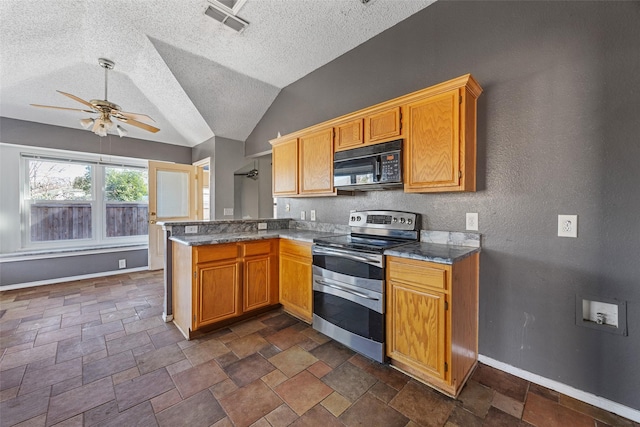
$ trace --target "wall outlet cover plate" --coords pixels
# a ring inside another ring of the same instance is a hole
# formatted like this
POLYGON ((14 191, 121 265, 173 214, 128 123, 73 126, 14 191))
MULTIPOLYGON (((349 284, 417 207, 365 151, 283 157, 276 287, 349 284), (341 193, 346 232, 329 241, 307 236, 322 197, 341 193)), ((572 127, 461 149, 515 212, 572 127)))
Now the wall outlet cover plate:
POLYGON ((473 231, 478 231, 478 213, 466 213, 466 230, 473 231))
POLYGON ((578 215, 558 215, 558 237, 566 237, 577 238, 578 220, 578 215))

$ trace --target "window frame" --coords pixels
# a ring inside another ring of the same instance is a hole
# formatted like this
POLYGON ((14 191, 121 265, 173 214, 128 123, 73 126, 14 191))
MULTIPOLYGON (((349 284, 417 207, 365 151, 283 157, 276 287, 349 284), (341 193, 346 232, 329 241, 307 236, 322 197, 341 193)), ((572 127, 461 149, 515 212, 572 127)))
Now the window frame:
POLYGON ((70 249, 76 248, 80 249, 135 245, 148 245, 148 234, 132 236, 107 237, 106 192, 106 176, 105 169, 109 167, 144 170, 148 172, 148 162, 135 159, 118 158, 118 162, 97 160, 90 155, 86 156, 80 155, 68 157, 63 157, 58 151, 54 152, 48 151, 44 153, 20 152, 20 220, 21 250, 70 249), (92 167, 91 200, 34 200, 30 198, 29 162, 33 160, 37 160, 64 163, 74 163, 92 167), (31 207, 38 204, 38 202, 56 204, 91 204, 91 238, 39 241, 31 242, 31 207))

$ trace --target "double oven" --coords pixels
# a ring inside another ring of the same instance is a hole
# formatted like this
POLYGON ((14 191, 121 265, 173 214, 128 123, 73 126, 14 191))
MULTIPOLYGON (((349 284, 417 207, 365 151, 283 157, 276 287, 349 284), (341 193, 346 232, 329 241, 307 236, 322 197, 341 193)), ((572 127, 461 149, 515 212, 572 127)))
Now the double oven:
POLYGON ((358 352, 378 362, 385 362, 385 267, 384 250, 417 241, 419 237, 420 215, 406 212, 373 210, 352 212, 349 218, 351 234, 347 235, 315 239, 312 249, 313 261, 313 328, 358 352))

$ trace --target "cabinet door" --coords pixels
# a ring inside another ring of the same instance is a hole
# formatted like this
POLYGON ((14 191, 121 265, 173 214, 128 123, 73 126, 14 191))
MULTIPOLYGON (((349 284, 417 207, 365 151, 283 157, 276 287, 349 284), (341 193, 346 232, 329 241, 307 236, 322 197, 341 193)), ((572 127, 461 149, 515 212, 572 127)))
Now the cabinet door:
POLYGON ((336 139, 335 143, 336 145, 335 150, 337 151, 345 149, 354 148, 360 146, 364 143, 363 132, 363 119, 359 119, 340 125, 336 127, 336 139))
POLYGON ((395 137, 400 136, 401 132, 401 118, 400 107, 395 107, 372 115, 365 118, 366 129, 365 132, 366 138, 365 142, 367 143, 381 141, 395 137))
POLYGON ((272 153, 273 191, 273 196, 294 195, 298 194, 298 142, 296 138, 273 146, 272 153))
POLYGON ((434 378, 444 380, 446 373, 445 368, 446 356, 445 341, 446 335, 445 326, 445 311, 446 293, 432 292, 399 282, 390 280, 388 284, 388 297, 387 325, 388 331, 387 350, 388 356, 434 378))
POLYGON ((197 306, 195 324, 197 328, 223 320, 238 316, 242 313, 239 274, 239 263, 235 260, 230 260, 206 264, 197 265, 196 269, 198 281, 197 284, 197 306))
POLYGON ((308 258, 293 256, 281 252, 279 257, 280 269, 280 278, 279 282, 280 294, 280 302, 287 311, 308 322, 312 320, 312 264, 311 256, 308 258))
POLYGON ((272 304, 270 296, 271 294, 271 259, 270 255, 244 258, 244 275, 243 298, 243 311, 245 312, 272 304))
POLYGON ((435 188, 437 192, 442 187, 449 187, 454 191, 459 184, 461 172, 460 165, 460 139, 459 132, 460 126, 459 97, 459 91, 456 89, 410 104, 406 108, 408 119, 408 132, 407 137, 405 190, 435 188))
POLYGON ((320 194, 333 192, 333 127, 299 137, 300 163, 300 183, 299 194, 320 194))

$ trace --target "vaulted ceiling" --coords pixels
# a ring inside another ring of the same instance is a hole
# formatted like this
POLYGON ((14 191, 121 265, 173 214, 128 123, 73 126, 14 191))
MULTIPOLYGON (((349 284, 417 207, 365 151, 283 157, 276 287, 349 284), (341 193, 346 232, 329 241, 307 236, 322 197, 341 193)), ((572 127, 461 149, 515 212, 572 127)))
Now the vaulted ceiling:
POLYGON ((241 141, 246 139, 278 94, 281 89, 431 4, 433 0, 309 0, 240 0, 237 16, 250 23, 246 29, 239 33, 204 14, 210 2, 203 0, 0 0, 0 115, 4 117, 80 129, 79 119, 92 116, 87 113, 31 107, 31 103, 83 109, 82 105, 55 91, 67 92, 86 100, 104 98, 104 71, 98 64, 98 58, 108 58, 116 63, 109 75, 108 100, 121 106, 124 111, 148 114, 161 130, 155 134, 124 124, 131 137, 192 147, 216 135, 241 141))

